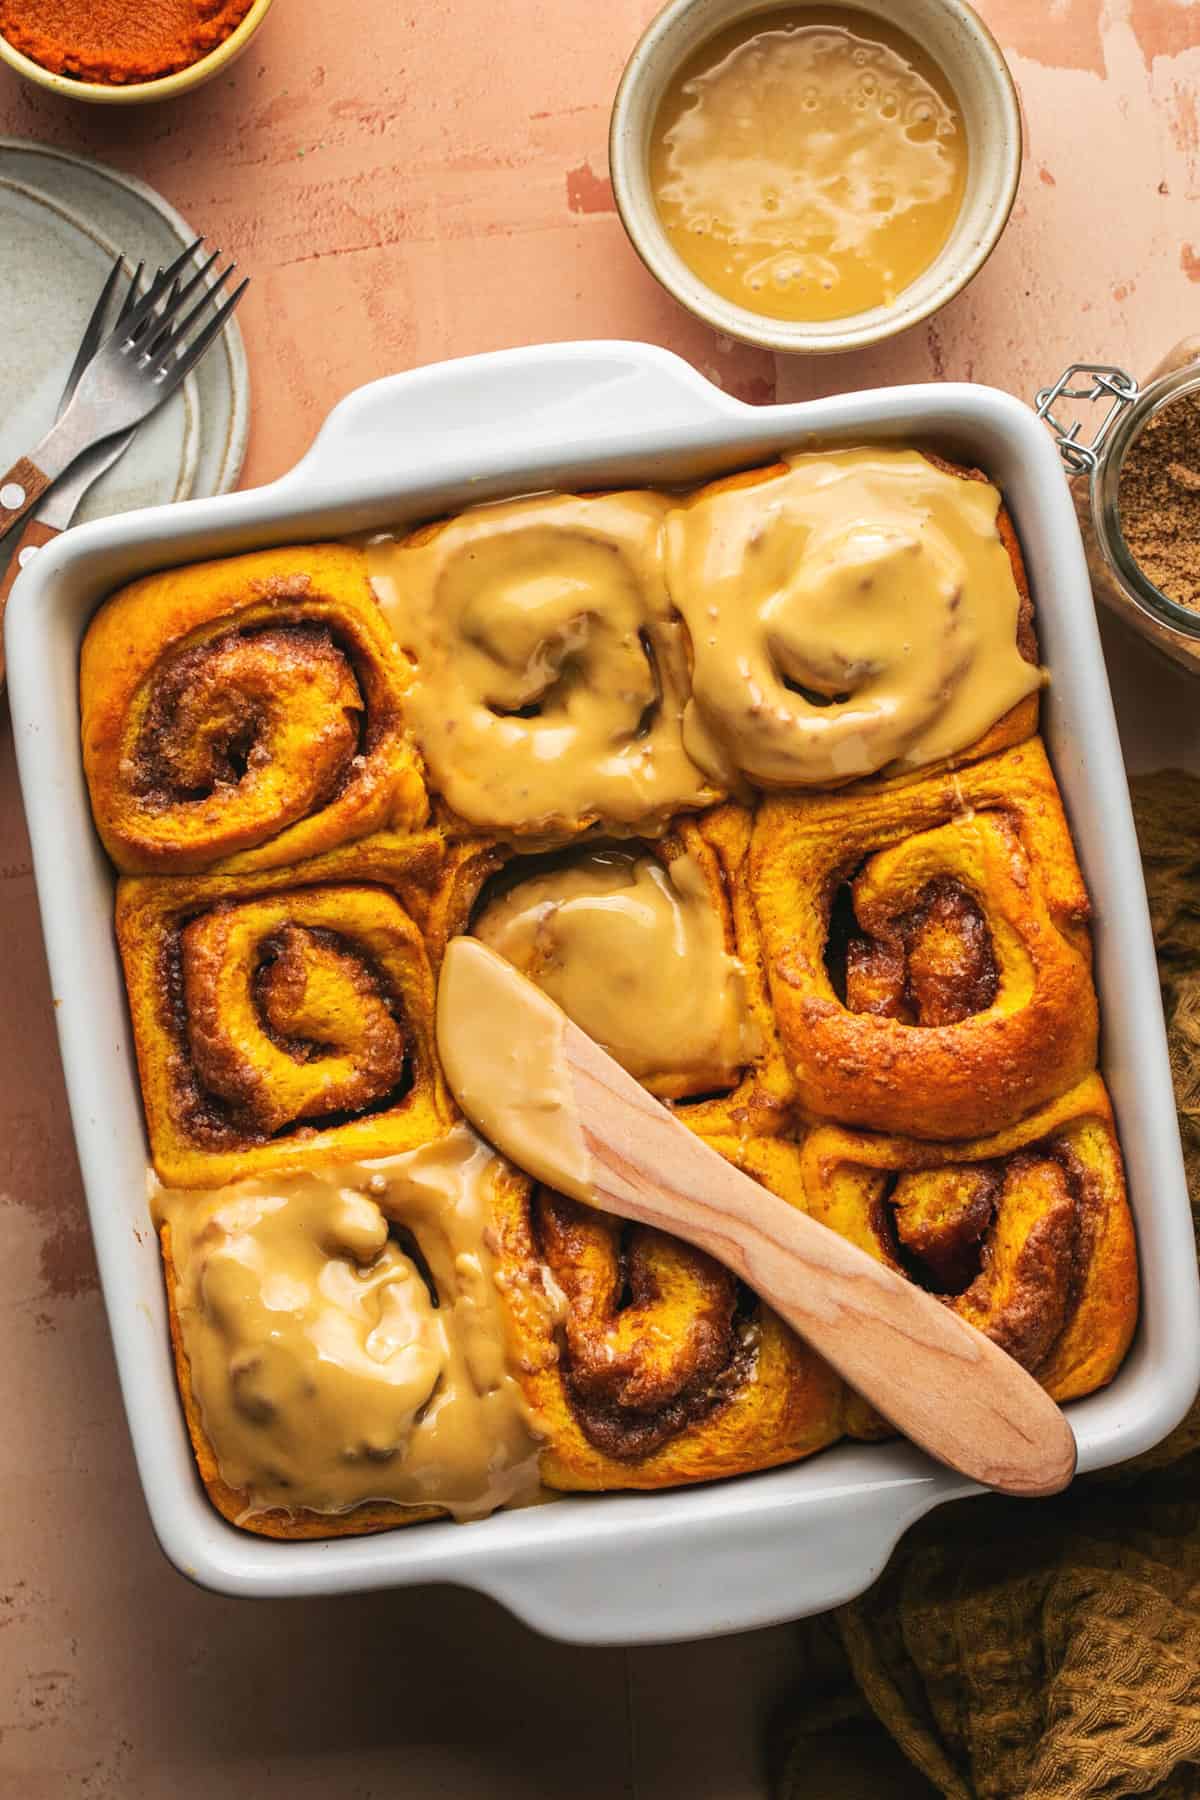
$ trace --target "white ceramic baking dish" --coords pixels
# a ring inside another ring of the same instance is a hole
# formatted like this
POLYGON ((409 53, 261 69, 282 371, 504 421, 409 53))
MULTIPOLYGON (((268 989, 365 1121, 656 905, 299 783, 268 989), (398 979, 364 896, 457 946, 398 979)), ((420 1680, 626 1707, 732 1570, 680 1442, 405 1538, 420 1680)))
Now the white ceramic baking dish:
POLYGON ((1043 654, 1052 674, 1043 722, 1095 907, 1104 1071, 1116 1103, 1140 1245, 1144 1312, 1135 1345, 1114 1384, 1069 1409, 1084 1472, 1117 1462, 1155 1444, 1183 1415, 1200 1381, 1200 1295, 1144 892, 1119 748, 1073 506, 1053 442, 1016 399, 975 385, 919 386, 757 409, 729 399, 674 356, 636 343, 584 343, 507 352, 417 370, 361 389, 337 407, 302 463, 272 487, 108 519, 71 532, 33 560, 15 588, 6 626, 11 705, 72 1115, 132 1438, 155 1529, 170 1559, 201 1584, 235 1595, 290 1596, 444 1581, 479 1588, 543 1631, 574 1642, 651 1642, 752 1627, 826 1608, 857 1594, 877 1575, 902 1531, 931 1508, 972 1488, 905 1445, 840 1445, 798 1466, 685 1491, 572 1499, 466 1526, 440 1522, 358 1540, 281 1544, 237 1532, 210 1508, 194 1471, 169 1356, 159 1257, 146 1206, 146 1148, 134 1057, 112 927, 112 874, 91 826, 78 742, 77 660, 82 633, 98 602, 119 583, 156 568, 206 557, 421 519, 487 496, 548 488, 691 480, 768 458, 778 448, 867 439, 928 442, 985 468, 1004 488, 1028 558, 1043 654))

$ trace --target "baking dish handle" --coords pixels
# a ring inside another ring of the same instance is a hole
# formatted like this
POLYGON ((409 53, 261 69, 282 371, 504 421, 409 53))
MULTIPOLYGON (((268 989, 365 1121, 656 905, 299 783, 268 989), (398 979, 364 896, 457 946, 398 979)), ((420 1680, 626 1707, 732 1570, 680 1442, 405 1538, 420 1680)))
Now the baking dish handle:
POLYGON ((328 488, 374 491, 417 473, 425 483, 460 479, 465 466, 479 484, 507 468, 537 466, 553 442, 556 463, 570 462, 575 438, 579 456, 595 461, 627 452, 639 429, 679 430, 684 441, 689 430, 752 416, 754 409, 719 390, 676 354, 639 342, 595 341, 522 348, 444 362, 383 379, 356 390, 334 408, 304 458, 275 484, 274 491, 302 488, 308 497, 328 488))
POLYGON ((587 1496, 572 1505, 576 1530, 550 1535, 517 1563, 496 1556, 473 1572, 469 1584, 484 1591, 532 1627, 557 1639, 589 1645, 665 1642, 758 1628, 829 1609, 861 1594, 882 1571, 904 1531, 935 1506, 979 1489, 937 1467, 915 1450, 897 1450, 888 1480, 872 1483, 867 1474, 871 1446, 852 1446, 839 1453, 863 1464, 831 1494, 798 1501, 789 1469, 721 1486, 717 1503, 711 1490, 677 1493, 669 1522, 660 1514, 661 1495, 587 1496), (910 1466, 899 1473, 894 1464, 903 1456, 910 1466), (692 1502, 681 1519, 680 1502, 692 1502))

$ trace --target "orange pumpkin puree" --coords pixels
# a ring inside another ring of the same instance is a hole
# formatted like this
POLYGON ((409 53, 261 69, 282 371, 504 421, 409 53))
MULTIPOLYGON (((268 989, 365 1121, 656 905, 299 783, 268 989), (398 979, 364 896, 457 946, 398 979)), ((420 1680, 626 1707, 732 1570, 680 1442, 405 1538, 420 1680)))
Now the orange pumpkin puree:
POLYGON ((250 10, 253 0, 0 0, 0 34, 14 49, 54 73, 97 85, 123 85, 150 81, 184 69, 210 53, 230 35, 250 10))

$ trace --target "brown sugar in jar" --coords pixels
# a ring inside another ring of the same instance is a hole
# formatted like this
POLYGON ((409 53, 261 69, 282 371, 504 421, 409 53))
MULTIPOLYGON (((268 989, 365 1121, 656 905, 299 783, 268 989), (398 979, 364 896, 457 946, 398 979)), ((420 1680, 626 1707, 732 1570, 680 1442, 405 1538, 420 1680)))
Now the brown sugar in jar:
POLYGON ((1055 384, 1037 395, 1038 414, 1050 425, 1070 479, 1070 489, 1087 559, 1094 597, 1172 662, 1200 677, 1200 492, 1193 479, 1200 474, 1200 334, 1179 339, 1142 382, 1113 365, 1071 364, 1055 384), (1085 404, 1073 417, 1053 414, 1059 400, 1085 404), (1087 406, 1100 407, 1099 421, 1086 419, 1087 406))
POLYGON ((1143 574, 1159 591, 1178 604, 1200 611, 1200 391, 1179 396, 1151 417, 1129 447, 1122 462, 1118 493, 1119 530, 1131 555, 1143 574))

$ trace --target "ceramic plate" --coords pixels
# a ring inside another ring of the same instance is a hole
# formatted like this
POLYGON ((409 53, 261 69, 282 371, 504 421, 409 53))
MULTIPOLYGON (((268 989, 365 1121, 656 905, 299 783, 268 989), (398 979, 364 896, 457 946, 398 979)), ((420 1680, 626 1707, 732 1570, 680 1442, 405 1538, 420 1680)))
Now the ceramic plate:
MULTIPOLYGON (((88 317, 119 250, 132 266, 144 259, 150 272, 170 262, 198 234, 149 187, 86 158, 34 143, 0 137, 0 468, 8 466, 40 439, 55 417, 63 386, 88 317)), ((220 341, 175 396, 143 425, 124 457, 89 491, 77 517, 83 521, 173 500, 225 493, 236 485, 244 458, 248 426, 249 391, 244 348, 236 321, 229 322, 220 341)))

